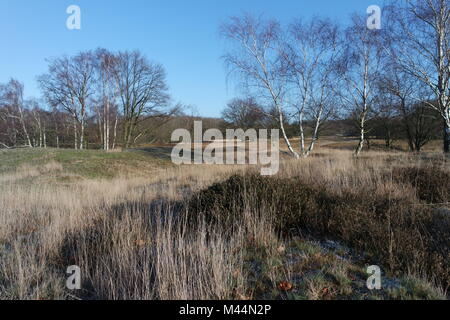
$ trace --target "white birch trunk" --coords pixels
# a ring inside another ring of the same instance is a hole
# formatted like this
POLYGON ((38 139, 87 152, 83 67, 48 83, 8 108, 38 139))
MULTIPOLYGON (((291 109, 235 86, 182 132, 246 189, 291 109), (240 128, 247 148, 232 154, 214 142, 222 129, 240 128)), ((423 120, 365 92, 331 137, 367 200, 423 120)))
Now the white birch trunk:
POLYGON ((318 139, 318 135, 321 122, 323 113, 323 106, 321 106, 318 114, 316 120, 316 122, 311 142, 308 150, 306 154, 307 158, 313 152, 315 144, 318 139))
POLYGON ((20 101, 17 105, 17 106, 19 113, 20 117, 20 121, 22 126, 23 131, 27 140, 28 146, 29 147, 30 147, 31 149, 32 145, 29 134, 28 133, 24 119, 24 116, 22 107, 20 101))
POLYGON ((75 113, 73 116, 74 116, 73 122, 74 134, 74 147, 76 151, 78 148, 78 136, 77 121, 75 113))
POLYGON ((303 111, 302 109, 299 113, 299 121, 300 139, 300 150, 303 157, 305 156, 305 140, 303 122, 303 111))
POLYGON ((359 142, 358 146, 356 150, 356 156, 359 156, 362 151, 364 146, 365 136, 365 131, 366 113, 366 106, 365 109, 361 115, 360 118, 360 124, 359 122, 360 130, 360 135, 359 142))
POLYGON ((112 149, 114 150, 116 147, 116 143, 117 131, 118 119, 118 115, 116 114, 114 126, 113 136, 113 140, 112 149))
POLYGON ((105 150, 108 151, 109 149, 110 143, 110 139, 109 135, 110 135, 109 116, 109 100, 108 98, 106 99, 105 114, 104 130, 105 140, 105 150))

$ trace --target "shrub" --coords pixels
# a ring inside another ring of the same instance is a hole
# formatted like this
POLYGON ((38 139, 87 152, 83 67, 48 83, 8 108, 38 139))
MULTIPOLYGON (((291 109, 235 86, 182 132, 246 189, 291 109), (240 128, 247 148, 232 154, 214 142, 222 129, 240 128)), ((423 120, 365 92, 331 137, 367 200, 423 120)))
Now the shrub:
MULTIPOLYGON (((216 184, 193 197, 189 202, 188 216, 202 215, 209 221, 220 224, 224 229, 229 230, 242 221, 246 211, 257 212, 272 216, 276 230, 286 237, 294 231, 305 232, 316 237, 327 237, 336 239, 355 249, 362 251, 374 262, 385 266, 391 271, 410 271, 425 272, 430 278, 436 275, 444 286, 448 286, 450 282, 450 228, 441 228, 450 222, 450 216, 442 215, 438 218, 436 212, 431 208, 413 205, 411 199, 391 198, 389 194, 378 193, 369 188, 357 190, 345 190, 335 194, 324 185, 308 186, 298 178, 263 177, 255 175, 233 176, 223 183, 216 184)), ((433 191, 433 199, 440 193, 433 191)))
POLYGON ((418 198, 429 203, 448 203, 450 196, 450 173, 435 167, 429 167, 423 168, 411 167, 409 168, 398 168, 394 169, 393 174, 394 181, 401 183, 408 184, 412 186, 416 189, 418 198))

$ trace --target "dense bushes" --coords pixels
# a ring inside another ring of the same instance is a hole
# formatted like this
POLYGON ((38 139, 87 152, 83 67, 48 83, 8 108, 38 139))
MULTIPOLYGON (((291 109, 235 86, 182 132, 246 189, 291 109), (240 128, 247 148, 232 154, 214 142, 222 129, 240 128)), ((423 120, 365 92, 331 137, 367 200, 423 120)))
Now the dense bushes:
MULTIPOLYGON (((450 215, 440 214, 428 206, 423 206, 415 199, 394 197, 387 193, 377 192, 372 185, 358 190, 342 190, 335 192, 325 185, 315 184, 307 184, 299 178, 271 178, 254 175, 234 176, 225 182, 216 184, 198 194, 189 201, 189 212, 192 217, 202 213, 209 221, 220 224, 231 232, 234 225, 239 225, 246 212, 259 212, 260 214, 271 215, 278 232, 284 236, 297 232, 305 233, 320 238, 325 237, 335 239, 365 253, 373 264, 381 265, 393 272, 415 272, 424 273, 431 278, 436 276, 445 287, 450 284, 450 228, 442 226, 450 226, 450 215)), ((446 174, 417 169, 404 169, 401 176, 416 182, 418 197, 429 202, 448 200, 441 180, 438 185, 435 177, 446 174)))
POLYGON ((411 167, 409 168, 396 168, 393 172, 393 177, 395 181, 412 185, 417 191, 417 195, 419 199, 430 203, 448 203, 450 196, 450 173, 441 170, 435 167, 429 167, 423 168, 411 167))

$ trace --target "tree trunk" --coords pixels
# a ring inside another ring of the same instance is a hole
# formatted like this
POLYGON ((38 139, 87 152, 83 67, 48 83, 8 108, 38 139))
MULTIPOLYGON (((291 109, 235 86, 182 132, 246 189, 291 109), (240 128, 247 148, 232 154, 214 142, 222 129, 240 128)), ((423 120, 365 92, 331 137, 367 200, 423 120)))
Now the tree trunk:
POLYGON ((123 129, 123 144, 124 148, 127 148, 127 144, 129 128, 130 124, 130 119, 126 118, 124 118, 123 129))
POLYGON ((385 128, 386 133, 385 137, 385 141, 386 147, 387 149, 391 149, 392 147, 392 136, 390 128, 385 128))
POLYGON ((113 140, 112 149, 114 150, 116 146, 117 129, 118 121, 118 117, 116 113, 116 115, 114 127, 113 140))
POLYGON ((296 153, 292 146, 286 133, 284 125, 284 120, 282 112, 280 108, 278 106, 279 118, 280 128, 282 132, 283 137, 287 146, 289 150, 297 160, 298 159, 301 158, 297 152, 296 153))
POLYGON ((323 111, 323 107, 321 107, 317 116, 316 121, 316 122, 311 142, 308 150, 306 154, 307 158, 313 152, 315 144, 318 139, 319 130, 321 122, 323 111))
POLYGON ((444 152, 446 153, 450 153, 450 125, 447 123, 446 122, 444 129, 444 152))
POLYGON ((125 147, 126 149, 131 147, 132 145, 133 134, 137 125, 138 118, 133 118, 129 120, 129 123, 127 127, 128 129, 128 133, 127 131, 125 142, 124 140, 125 147))
POLYGON ((46 128, 44 125, 43 136, 43 140, 44 148, 47 148, 47 143, 46 132, 46 128))
POLYGON ((31 142, 30 137, 26 128, 25 122, 24 119, 23 111, 21 106, 18 106, 19 111, 20 115, 20 121, 22 125, 23 131, 27 140, 28 146, 29 147, 31 148, 32 146, 31 142))
POLYGON ((305 156, 305 140, 303 122, 303 110, 299 112, 299 121, 300 139, 300 151, 302 156, 305 156))
POLYGON ((106 102, 106 108, 104 114, 105 112, 104 129, 105 148, 106 152, 107 151, 109 150, 110 142, 110 135, 109 116, 109 100, 107 97, 106 102))
MULTIPOLYGON (((55 124, 55 128, 56 142, 56 148, 59 149, 59 129, 57 119, 56 121, 54 114, 53 116, 53 120, 55 124)), ((54 111, 55 113, 55 110, 54 111)))
POLYGON ((364 111, 363 114, 361 116, 359 125, 360 129, 360 135, 359 142, 358 146, 356 150, 356 156, 359 156, 362 151, 364 146, 365 136, 365 122, 366 114, 364 111))
POLYGON ((104 129, 102 129, 102 126, 104 126, 103 122, 102 124, 102 117, 99 109, 97 107, 96 109, 97 115, 98 129, 100 140, 102 144, 103 149, 105 149, 104 146, 104 133, 103 135, 104 129))
POLYGON ((74 147, 76 151, 78 148, 78 137, 77 122, 75 114, 74 116, 73 122, 74 130, 74 147))
POLYGON ((85 125, 84 120, 82 117, 81 124, 80 141, 80 150, 83 150, 84 148, 84 137, 85 125))

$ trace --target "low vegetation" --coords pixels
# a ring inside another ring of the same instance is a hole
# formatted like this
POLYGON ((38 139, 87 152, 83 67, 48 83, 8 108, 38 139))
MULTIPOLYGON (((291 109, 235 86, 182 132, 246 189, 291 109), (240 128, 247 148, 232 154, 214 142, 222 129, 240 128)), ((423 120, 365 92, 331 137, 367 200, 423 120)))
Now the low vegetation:
POLYGON ((129 176, 137 176, 140 174, 147 174, 152 172, 157 168, 169 166, 171 164, 167 160, 151 155, 144 151, 134 151, 122 152, 116 151, 106 152, 95 150, 81 150, 55 149, 18 149, 14 150, 0 150, 0 173, 7 174, 15 173, 21 176, 26 175, 30 176, 39 175, 39 172, 31 173, 30 170, 35 169, 41 173, 45 173, 46 168, 53 164, 54 168, 60 174, 55 176, 61 179, 73 177, 94 179, 111 178, 129 176))
POLYGON ((110 153, 85 151, 76 153, 63 150, 35 151, 7 151, 1 153, 0 198, 0 299, 336 299, 447 299, 449 281, 450 215, 448 211, 448 159, 440 155, 417 156, 400 153, 369 152, 357 160, 350 152, 322 149, 315 158, 284 161, 280 173, 274 177, 262 177, 255 174, 256 168, 242 166, 192 166, 174 167, 148 153, 138 152, 110 153), (82 270, 82 290, 72 292, 65 287, 67 266, 78 265, 82 270), (368 291, 366 267, 379 264, 383 272, 382 290, 368 291), (130 168, 126 175, 112 174, 109 168, 130 168), (133 171, 136 163, 144 165, 139 172, 133 171))

